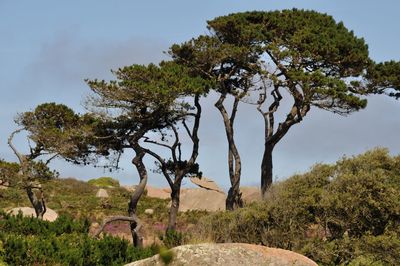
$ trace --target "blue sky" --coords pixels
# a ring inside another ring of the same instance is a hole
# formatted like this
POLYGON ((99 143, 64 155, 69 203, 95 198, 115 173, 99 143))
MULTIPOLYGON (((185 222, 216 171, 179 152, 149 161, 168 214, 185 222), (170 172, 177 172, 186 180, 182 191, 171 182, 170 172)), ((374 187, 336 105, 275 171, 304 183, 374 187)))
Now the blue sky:
MULTIPOLYGON (((312 0, 298 1, 279 0, 248 1, 241 0, 165 1, 51 1, 14 1, 0 0, 0 107, 0 158, 16 161, 5 141, 16 126, 12 121, 17 113, 30 110, 40 103, 53 101, 66 104, 83 113, 82 101, 89 91, 83 80, 88 78, 111 79, 110 69, 136 63, 145 64, 167 58, 163 53, 172 43, 179 43, 201 34, 207 33, 206 21, 215 17, 235 12, 253 10, 272 10, 296 7, 315 10, 332 15, 337 21, 341 21, 358 36, 364 38, 369 46, 371 56, 375 61, 400 60, 400 32, 399 1, 391 0, 374 1, 370 0, 334 0, 330 1, 312 0)), ((400 102, 386 97, 369 97, 369 104, 366 109, 347 117, 342 117, 318 110, 312 110, 302 123, 294 127, 275 149, 274 166, 276 179, 283 179, 295 173, 304 172, 316 162, 334 162, 342 156, 357 154, 377 146, 388 147, 392 154, 400 154, 400 142, 398 137, 400 130, 400 102)), ((210 99, 203 102, 204 110, 201 133, 201 147, 199 161, 205 176, 212 178, 225 188, 229 185, 226 158, 227 147, 221 118, 213 106, 212 95, 210 99)), ((238 145, 243 159, 242 185, 258 185, 263 142, 261 116, 252 108, 242 105, 239 110, 236 133, 238 145)), ((110 174, 91 167, 77 167, 61 162, 55 162, 51 166, 57 169, 63 177, 73 176, 84 180, 103 175, 112 175, 125 184, 136 184, 138 179, 135 171, 126 157, 122 171, 110 174)), ((150 183, 159 186, 166 185, 162 178, 150 172, 150 183)), ((27 148, 27 142, 21 137, 15 140, 22 151, 27 148)), ((150 169, 153 160, 147 160, 150 169)))

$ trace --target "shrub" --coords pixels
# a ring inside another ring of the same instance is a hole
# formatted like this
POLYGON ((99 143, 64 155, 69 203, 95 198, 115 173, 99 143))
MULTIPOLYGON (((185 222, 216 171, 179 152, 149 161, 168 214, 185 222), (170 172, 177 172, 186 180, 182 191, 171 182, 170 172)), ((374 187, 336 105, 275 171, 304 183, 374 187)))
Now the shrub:
POLYGON ((120 186, 119 181, 114 179, 110 177, 102 177, 95 179, 91 179, 88 181, 88 185, 89 184, 100 187, 118 187, 120 186))
POLYGON ((184 233, 176 231, 177 230, 168 230, 165 234, 165 235, 160 236, 160 239, 167 248, 172 248, 184 244, 185 237, 186 237, 184 233))
POLYGON ((15 217, 4 214, 0 214, 0 244, 0 261, 2 260, 6 263, 12 265, 121 265, 133 261, 151 256, 156 253, 154 248, 139 249, 135 248, 125 240, 105 235, 101 240, 93 239, 87 234, 88 228, 88 224, 87 220, 74 221, 69 217, 61 217, 52 223, 31 218, 25 218, 20 215, 15 217))
POLYGON ((316 165, 308 173, 297 175, 277 184, 272 187, 265 202, 253 204, 245 208, 226 213, 221 212, 202 218, 194 231, 194 238, 210 238, 216 242, 242 242, 260 244, 293 250, 304 254, 322 265, 395 265, 400 255, 400 206, 398 202, 400 195, 400 156, 391 157, 386 149, 375 149, 364 154, 350 158, 343 158, 334 165, 316 165))

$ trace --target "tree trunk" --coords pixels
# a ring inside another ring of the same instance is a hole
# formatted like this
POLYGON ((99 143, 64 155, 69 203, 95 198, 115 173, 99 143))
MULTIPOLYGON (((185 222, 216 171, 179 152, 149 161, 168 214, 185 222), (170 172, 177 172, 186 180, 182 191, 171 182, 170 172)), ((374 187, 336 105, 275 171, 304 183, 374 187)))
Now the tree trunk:
POLYGON ((27 187, 26 190, 28 197, 35 211, 37 219, 43 220, 43 217, 46 211, 46 207, 45 202, 43 197, 43 193, 41 191, 41 198, 39 199, 33 190, 33 188, 31 187, 27 187))
MULTIPOLYGON (((145 189, 147 182, 148 177, 146 168, 143 162, 143 158, 145 154, 145 152, 139 145, 135 144, 134 148, 136 155, 131 162, 135 165, 139 175, 140 180, 139 184, 131 196, 130 201, 128 205, 128 213, 129 217, 136 217, 137 204, 145 189)), ((143 237, 138 227, 138 224, 136 220, 131 222, 130 226, 133 242, 134 247, 143 247, 143 237)))
POLYGON ((272 153, 274 148, 274 144, 266 143, 261 166, 261 188, 262 198, 265 199, 266 195, 266 194, 272 183, 273 179, 273 166, 272 153))
POLYGON ((178 180, 171 189, 171 206, 169 212, 169 219, 167 229, 166 231, 172 231, 176 230, 176 225, 178 210, 179 210, 180 200, 181 180, 178 180))
MULTIPOLYGON (((242 208, 243 206, 243 202, 241 197, 240 188, 240 168, 241 170, 240 162, 240 158, 239 156, 239 160, 235 160, 236 165, 234 169, 239 169, 239 174, 234 172, 230 179, 231 183, 231 188, 229 189, 226 201, 226 210, 232 211, 238 208, 242 208)), ((234 157, 233 155, 230 156, 234 157)))
POLYGON ((220 112, 222 116, 224 123, 226 135, 228 143, 228 162, 231 185, 226 201, 226 210, 233 210, 243 206, 243 202, 241 198, 240 188, 241 166, 241 159, 234 140, 234 133, 233 126, 238 104, 239 100, 236 98, 233 105, 232 111, 230 118, 223 104, 225 99, 226 95, 222 94, 219 99, 215 104, 215 105, 220 112))

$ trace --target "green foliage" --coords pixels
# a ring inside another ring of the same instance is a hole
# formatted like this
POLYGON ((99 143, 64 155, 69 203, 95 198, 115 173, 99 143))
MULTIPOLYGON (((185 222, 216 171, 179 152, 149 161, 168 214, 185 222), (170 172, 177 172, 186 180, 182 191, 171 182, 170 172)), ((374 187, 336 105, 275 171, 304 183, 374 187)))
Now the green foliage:
POLYGON ((172 248, 184 244, 184 241, 185 237, 184 233, 176 231, 177 230, 167 230, 166 234, 161 236, 160 235, 160 239, 167 248, 172 248))
POLYGON ((386 149, 376 149, 352 158, 343 158, 334 165, 316 165, 308 173, 297 175, 275 185, 271 189, 265 202, 254 204, 234 212, 219 213, 202 218, 196 230, 197 237, 210 238, 217 242, 243 242, 259 244, 293 250, 300 252, 323 265, 395 265, 400 255, 400 207, 398 203, 400 196, 400 156, 391 157, 386 149))
POLYGON ((143 249, 136 249, 125 240, 108 236, 100 240, 94 239, 87 235, 88 228, 88 224, 86 220, 76 221, 69 217, 61 217, 53 223, 42 221, 32 218, 24 218, 20 216, 13 217, 2 213, 0 220, 0 243, 3 243, 0 249, 0 262, 2 258, 5 263, 12 265, 118 265, 122 265, 126 263, 151 256, 155 254, 155 250, 151 248, 143 249))
POLYGON ((160 257, 162 261, 165 265, 168 265, 173 261, 174 255, 173 251, 169 249, 164 247, 160 247, 159 254, 160 257))
POLYGON ((1 159, 0 160, 0 185, 3 184, 7 184, 10 186, 15 186, 15 185, 17 182, 18 170, 19 172, 20 168, 19 164, 15 163, 7 162, 1 159))
POLYGON ((392 61, 387 61, 379 64, 373 63, 368 70, 368 77, 370 81, 369 87, 373 93, 382 94, 386 94, 397 99, 400 99, 400 62, 392 61))
POLYGON ((118 187, 120 186, 119 181, 114 179, 111 177, 100 177, 96 179, 91 179, 87 182, 88 184, 100 187, 118 187))
POLYGON ((286 88, 297 102, 308 109, 311 105, 337 113, 348 113, 364 108, 366 104, 366 100, 355 94, 365 94, 366 88, 362 82, 349 82, 347 77, 365 78, 365 73, 371 64, 368 54, 368 48, 363 39, 356 36, 344 26, 342 22, 338 23, 330 16, 313 11, 293 9, 288 10, 264 12, 260 11, 237 13, 219 17, 208 22, 208 28, 212 31, 210 36, 202 36, 182 44, 172 46, 170 53, 176 61, 198 71, 208 78, 220 81, 222 76, 225 82, 217 84, 212 88, 222 93, 238 94, 240 89, 245 90, 252 86, 256 89, 261 85, 253 82, 249 77, 260 76, 272 82, 276 91, 280 88, 286 88), (292 84, 298 84, 302 89, 300 93, 292 84))
POLYGON ((40 154, 40 152, 44 150, 51 153, 56 153, 64 158, 73 160, 77 156, 88 153, 87 147, 81 144, 89 129, 84 125, 82 118, 71 109, 63 104, 49 103, 39 104, 33 111, 21 113, 15 122, 28 131, 29 137, 36 145, 34 148, 33 152, 40 154))
POLYGON ((6 256, 5 251, 3 244, 3 243, 0 239, 0 266, 6 265, 4 264, 5 254, 6 256))
MULTIPOLYGON (((118 215, 125 214, 127 206, 131 193, 122 187, 111 188, 107 189, 109 193, 109 198, 105 199, 101 199, 96 197, 97 188, 85 182, 71 178, 65 179, 56 178, 43 184, 43 188, 46 192, 46 196, 47 206, 60 214, 64 214, 72 216, 75 218, 85 217, 89 217, 92 221, 96 221, 100 223, 105 216, 118 215), (103 207, 107 204, 107 208, 103 207)), ((145 209, 152 208, 155 212, 152 218, 155 221, 161 221, 165 220, 168 214, 168 200, 145 197, 138 203, 138 208, 137 212, 140 217, 143 214, 145 209)), ((30 203, 23 190, 16 188, 9 188, 4 190, 0 190, 2 197, 0 201, 0 209, 8 209, 14 207, 29 206, 30 203)))

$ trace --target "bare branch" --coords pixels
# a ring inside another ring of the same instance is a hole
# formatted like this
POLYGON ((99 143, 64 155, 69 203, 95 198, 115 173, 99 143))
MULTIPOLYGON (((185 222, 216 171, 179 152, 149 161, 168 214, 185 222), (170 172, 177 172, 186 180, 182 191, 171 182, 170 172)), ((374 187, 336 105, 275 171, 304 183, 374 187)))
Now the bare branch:
POLYGON ((192 140, 193 142, 193 137, 191 131, 190 133, 190 129, 189 129, 185 120, 183 120, 182 123, 188 135, 192 140))
POLYGON ((150 140, 148 137, 144 137, 144 142, 154 144, 160 146, 165 147, 171 150, 173 149, 172 147, 166 144, 157 142, 157 141, 150 140))
POLYGON ((23 161, 24 163, 25 156, 22 154, 18 152, 18 151, 12 142, 13 139, 16 134, 26 129, 24 128, 20 128, 11 133, 11 134, 8 139, 8 144, 13 151, 22 165, 23 161))
POLYGON ((133 222, 137 224, 137 226, 135 229, 136 232, 139 231, 142 226, 141 222, 140 221, 136 215, 131 215, 133 216, 113 216, 105 219, 100 227, 94 234, 95 238, 99 236, 101 232, 103 232, 106 225, 113 222, 118 221, 122 221, 133 222))

